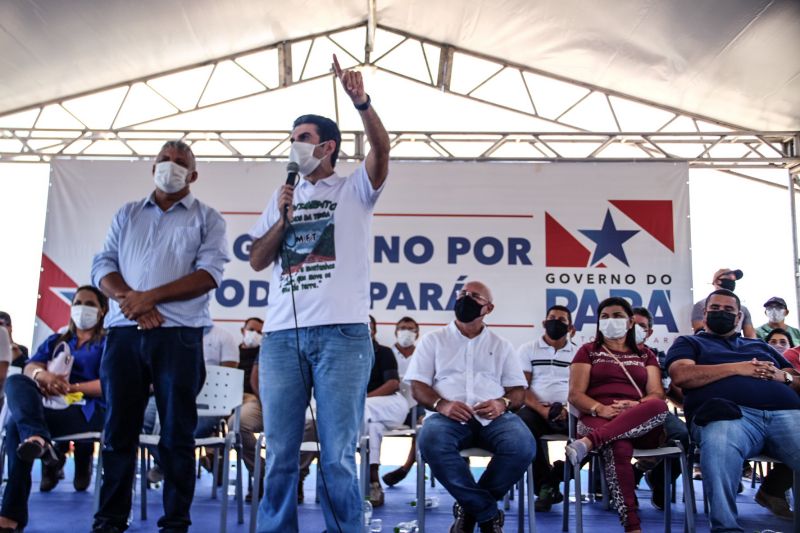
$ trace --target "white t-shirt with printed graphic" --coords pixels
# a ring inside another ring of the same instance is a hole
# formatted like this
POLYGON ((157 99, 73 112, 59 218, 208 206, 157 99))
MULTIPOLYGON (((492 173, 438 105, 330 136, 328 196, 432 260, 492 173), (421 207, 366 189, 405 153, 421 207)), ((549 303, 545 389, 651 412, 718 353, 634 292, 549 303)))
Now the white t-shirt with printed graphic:
MULTIPOLYGON (((370 269, 369 246, 373 210, 385 184, 374 191, 363 163, 350 175, 345 177, 335 174, 314 184, 303 178, 294 189, 292 227, 286 232, 285 241, 287 245, 299 327, 354 323, 367 323, 370 303, 370 269)), ((284 268, 287 258, 284 249, 273 265, 264 332, 295 328, 288 268, 284 268)), ((249 233, 254 238, 261 238, 282 216, 277 206, 279 188, 273 194, 267 207, 249 233)))

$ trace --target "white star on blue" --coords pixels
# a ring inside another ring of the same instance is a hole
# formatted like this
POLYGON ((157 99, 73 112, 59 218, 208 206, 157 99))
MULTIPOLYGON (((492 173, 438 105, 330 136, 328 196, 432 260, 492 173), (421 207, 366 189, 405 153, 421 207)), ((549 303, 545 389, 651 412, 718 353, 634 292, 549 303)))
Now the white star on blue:
POLYGON ((596 247, 590 264, 595 264, 608 255, 612 255, 627 266, 629 265, 622 245, 640 231, 638 230, 617 230, 609 210, 608 209, 601 230, 578 230, 584 235, 596 243, 596 247))

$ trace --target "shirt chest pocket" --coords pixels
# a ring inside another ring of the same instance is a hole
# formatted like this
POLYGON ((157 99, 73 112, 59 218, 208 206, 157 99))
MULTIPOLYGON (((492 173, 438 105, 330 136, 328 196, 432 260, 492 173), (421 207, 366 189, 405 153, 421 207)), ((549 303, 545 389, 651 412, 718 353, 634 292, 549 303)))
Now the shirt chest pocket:
POLYGON ((169 235, 169 248, 172 253, 179 254, 183 256, 187 256, 196 257, 202 241, 202 232, 200 226, 175 226, 169 235))

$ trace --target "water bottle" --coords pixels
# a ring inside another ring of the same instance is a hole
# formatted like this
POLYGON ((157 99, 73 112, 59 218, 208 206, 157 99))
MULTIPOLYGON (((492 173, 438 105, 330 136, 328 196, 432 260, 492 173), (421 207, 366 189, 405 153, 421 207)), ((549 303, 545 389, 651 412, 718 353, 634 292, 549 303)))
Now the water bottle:
POLYGON ((394 529, 394 533, 418 533, 418 527, 417 520, 413 520, 408 522, 402 522, 397 524, 394 529))
POLYGON ((365 499, 362 504, 363 520, 364 530, 369 533, 373 509, 371 502, 367 499, 365 499))
MULTIPOLYGON (((439 500, 437 496, 425 497, 425 508, 428 509, 438 507, 439 503, 439 500)), ((413 507, 417 507, 417 500, 412 500, 409 504, 413 507)))

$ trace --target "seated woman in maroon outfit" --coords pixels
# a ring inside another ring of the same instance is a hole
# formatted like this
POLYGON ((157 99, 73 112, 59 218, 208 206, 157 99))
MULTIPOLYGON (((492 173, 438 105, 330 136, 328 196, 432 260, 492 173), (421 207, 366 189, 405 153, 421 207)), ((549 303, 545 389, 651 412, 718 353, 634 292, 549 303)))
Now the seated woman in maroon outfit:
POLYGON ((598 305, 598 327, 595 341, 582 346, 576 354, 570 368, 569 402, 581 412, 577 430, 582 437, 567 446, 566 455, 573 465, 579 464, 591 450, 598 449, 603 459, 604 469, 612 504, 618 512, 626 532, 637 532, 642 529, 636 508, 634 477, 631 461, 634 448, 656 448, 664 442, 663 425, 667 412, 659 365, 656 357, 649 349, 637 349, 631 306, 623 298, 608 298, 598 305))

